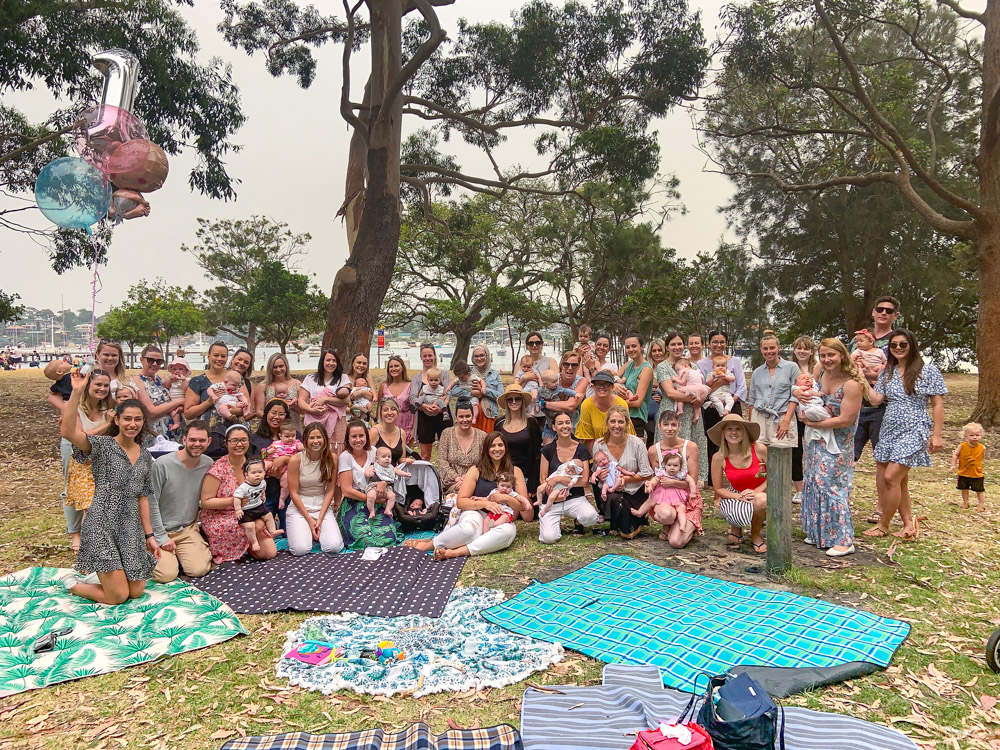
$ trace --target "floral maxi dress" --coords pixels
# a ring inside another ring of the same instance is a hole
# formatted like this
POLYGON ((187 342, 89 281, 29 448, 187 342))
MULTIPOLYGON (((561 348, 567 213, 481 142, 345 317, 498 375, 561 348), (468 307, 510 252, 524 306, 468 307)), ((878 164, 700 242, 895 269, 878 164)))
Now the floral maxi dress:
MULTIPOLYGON (((854 476, 853 441, 858 422, 856 418, 851 425, 833 430, 838 446, 846 446, 839 455, 827 452, 825 439, 814 440, 806 443, 803 450, 802 524, 807 538, 815 542, 817 547, 823 549, 835 546, 851 546, 854 542, 854 532, 849 501, 854 476)), ((844 393, 842 387, 832 394, 823 396, 825 404, 831 411, 833 416, 839 416, 844 393)))

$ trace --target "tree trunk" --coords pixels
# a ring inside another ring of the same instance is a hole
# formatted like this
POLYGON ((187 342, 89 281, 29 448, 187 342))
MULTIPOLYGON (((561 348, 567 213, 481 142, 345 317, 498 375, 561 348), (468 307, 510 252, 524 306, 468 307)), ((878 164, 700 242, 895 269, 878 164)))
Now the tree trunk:
POLYGON ((977 239, 979 278, 979 311, 977 325, 976 347, 979 371, 977 404, 970 418, 988 428, 1000 426, 1000 342, 996 334, 1000 327, 1000 224, 997 228, 977 239))
MULTIPOLYGON (((362 201, 354 201, 347 209, 356 213, 360 203, 361 216, 348 261, 335 277, 322 344, 339 352, 342 358, 348 360, 357 352, 367 353, 372 333, 384 298, 390 284, 400 237, 399 165, 400 161, 402 99, 398 95, 390 102, 382 101, 387 88, 400 72, 402 11, 400 0, 371 0, 371 102, 367 155, 367 185, 362 201)), ((360 196, 348 192, 348 201, 360 196)), ((349 241, 353 226, 348 222, 349 241)), ((356 171, 347 178, 356 181, 356 171)))
POLYGON ((472 337, 479 331, 467 329, 454 330, 456 338, 455 350, 452 359, 452 363, 463 361, 469 364, 469 353, 472 337))

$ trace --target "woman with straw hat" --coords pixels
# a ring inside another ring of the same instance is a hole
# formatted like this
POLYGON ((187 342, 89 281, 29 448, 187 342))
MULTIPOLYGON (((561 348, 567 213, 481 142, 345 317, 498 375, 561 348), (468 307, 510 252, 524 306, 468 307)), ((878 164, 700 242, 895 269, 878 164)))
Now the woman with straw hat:
POLYGON ((534 497, 539 483, 540 453, 542 443, 541 431, 536 420, 528 416, 528 410, 534 395, 529 391, 524 391, 520 385, 511 383, 497 399, 497 404, 504 413, 495 423, 495 430, 501 433, 506 440, 513 465, 520 469, 524 477, 529 496, 534 497))
POLYGON ((760 431, 759 425, 750 422, 737 413, 732 413, 725 416, 708 431, 708 437, 720 450, 712 457, 711 468, 712 483, 719 512, 730 524, 728 535, 731 544, 738 545, 743 541, 742 531, 746 526, 750 527, 751 541, 755 552, 764 553, 768 547, 760 535, 766 516, 766 473, 767 447, 756 442, 760 431))

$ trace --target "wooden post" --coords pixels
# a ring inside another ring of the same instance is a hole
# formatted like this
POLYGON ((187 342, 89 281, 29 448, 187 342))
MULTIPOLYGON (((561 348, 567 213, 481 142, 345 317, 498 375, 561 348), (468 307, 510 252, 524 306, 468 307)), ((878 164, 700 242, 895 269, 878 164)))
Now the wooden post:
POLYGON ((766 574, 771 575, 786 574, 791 568, 791 525, 792 521, 791 498, 791 448, 783 447, 769 447, 767 453, 767 531, 766 574))

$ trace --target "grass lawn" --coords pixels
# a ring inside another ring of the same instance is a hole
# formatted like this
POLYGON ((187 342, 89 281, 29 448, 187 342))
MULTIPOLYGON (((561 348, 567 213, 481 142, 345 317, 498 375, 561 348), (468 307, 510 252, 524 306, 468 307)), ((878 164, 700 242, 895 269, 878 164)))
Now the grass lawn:
MULTIPOLYGON (((726 548, 722 534, 725 524, 706 507, 706 534, 684 550, 675 552, 648 532, 633 542, 591 537, 567 537, 554 546, 537 543, 537 524, 521 525, 515 544, 505 552, 469 560, 458 584, 497 587, 513 595, 535 578, 548 581, 610 552, 630 555, 691 572, 762 586, 778 587, 911 622, 912 632, 887 671, 795 697, 788 703, 849 714, 901 729, 927 748, 1000 748, 1000 678, 987 669, 982 653, 986 639, 1000 624, 1000 568, 997 564, 999 501, 990 481, 1000 464, 989 454, 1000 446, 995 435, 986 434, 988 493, 986 513, 958 509, 947 463, 975 399, 975 376, 949 376, 946 403, 945 453, 935 459, 935 467, 912 473, 911 490, 924 533, 915 544, 859 537, 859 554, 835 561, 802 544, 795 544, 795 568, 785 580, 769 581, 763 576, 761 556, 726 548)), ((240 617, 250 634, 211 648, 149 664, 0 700, 0 748, 218 747, 231 736, 301 730, 320 733, 375 727, 396 729, 421 719, 440 732, 449 718, 462 727, 518 722, 524 683, 487 691, 392 699, 341 693, 329 697, 288 687, 273 676, 286 631, 296 628, 309 614, 283 614, 240 617)), ((44 398, 48 383, 36 372, 0 372, 0 575, 30 566, 73 566, 59 501, 60 477, 56 423, 44 398)), ((571 651, 563 662, 530 680, 536 684, 599 683, 602 664, 571 651)), ((857 467, 854 497, 855 523, 860 533, 874 502, 874 465, 868 452, 857 467)))

